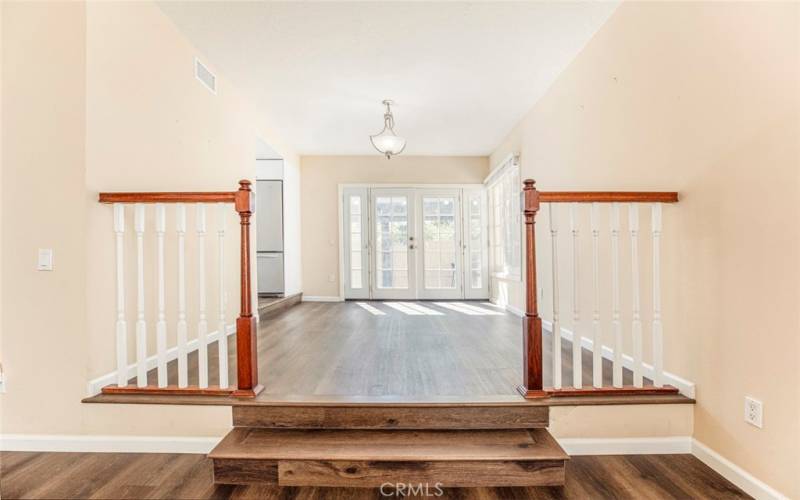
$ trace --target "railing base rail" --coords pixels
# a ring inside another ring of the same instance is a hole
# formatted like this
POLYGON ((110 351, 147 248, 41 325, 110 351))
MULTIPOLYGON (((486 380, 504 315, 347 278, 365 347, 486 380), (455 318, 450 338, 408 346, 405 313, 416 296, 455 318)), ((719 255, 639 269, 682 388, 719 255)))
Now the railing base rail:
POLYGON ((234 388, 221 388, 217 386, 210 386, 206 388, 201 388, 197 386, 189 386, 181 388, 175 385, 171 385, 164 387, 153 386, 139 387, 135 385, 121 386, 111 385, 102 388, 102 394, 137 394, 160 395, 167 395, 171 396, 178 395, 212 395, 216 396, 223 395, 232 395, 237 390, 234 388))

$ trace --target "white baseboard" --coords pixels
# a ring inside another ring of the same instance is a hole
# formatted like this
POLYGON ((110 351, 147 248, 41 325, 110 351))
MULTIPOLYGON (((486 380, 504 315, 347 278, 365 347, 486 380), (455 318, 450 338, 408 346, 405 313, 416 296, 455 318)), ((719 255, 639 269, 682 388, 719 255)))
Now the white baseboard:
POLYGON ((688 436, 679 436, 677 437, 652 437, 630 438, 556 438, 558 442, 569 455, 625 455, 648 454, 687 454, 692 452, 692 438, 688 436))
POLYGON ((301 298, 303 302, 342 302, 343 300, 340 296, 311 296, 305 295, 301 298))
MULTIPOLYGON (((664 382, 677 388, 682 395, 691 398, 695 398, 695 384, 681 377, 666 371, 663 371, 664 382)), ((602 357, 613 361, 614 355, 613 348, 603 345, 602 348, 602 357)), ((654 369, 652 365, 643 362, 643 375, 652 380, 654 369)), ((594 348, 592 339, 581 336, 581 343, 582 347, 593 352, 594 348)), ((629 355, 623 353, 623 367, 632 370, 633 368, 633 358, 629 355)), ((572 342, 574 335, 572 331, 565 328, 561 328, 561 337, 572 342)), ((544 331, 552 333, 552 323, 543 319, 542 323, 544 331)))
MULTIPOLYGON (((103 387, 117 383, 117 372, 115 371, 90 380, 87 385, 87 394, 89 398, 100 393, 103 387)), ((148 371, 156 368, 158 363, 157 354, 147 358, 146 365, 148 371)), ((178 355, 177 345, 167 350, 167 362, 177 359, 178 355)), ((187 342, 187 351, 190 353, 197 350, 200 342, 196 338, 187 342)), ((130 379, 136 377, 137 371, 137 366, 134 362, 127 367, 127 378, 130 379)), ((218 331, 212 331, 207 336, 207 344, 210 344, 218 340, 218 331)), ((236 327, 234 323, 226 327, 226 334, 229 335, 236 333, 236 327)))
POLYGON ((779 492, 721 455, 698 440, 694 439, 692 443, 692 454, 718 473, 750 495, 759 500, 765 499, 788 500, 788 497, 779 492))
POLYGON ((494 299, 489 298, 489 302, 499 307, 500 307, 513 314, 520 317, 524 317, 524 311, 511 305, 511 304, 500 302, 494 299))
POLYGON ((221 437, 163 437, 159 436, 79 435, 0 434, 0 451, 68 452, 127 453, 182 453, 205 454, 211 451, 221 439, 221 437))
POLYGON ((525 315, 524 311, 508 304, 506 306, 505 304, 505 309, 511 313, 519 317, 524 317, 525 315))

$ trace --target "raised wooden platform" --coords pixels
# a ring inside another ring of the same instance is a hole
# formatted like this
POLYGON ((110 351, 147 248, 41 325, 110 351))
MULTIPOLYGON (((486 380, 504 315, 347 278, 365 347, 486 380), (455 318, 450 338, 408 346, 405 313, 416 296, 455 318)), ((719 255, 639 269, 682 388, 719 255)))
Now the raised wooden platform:
POLYGON ((274 484, 286 486, 377 487, 385 483, 438 484, 444 487, 504 486, 552 486, 565 484, 564 467, 568 456, 545 429, 439 430, 321 430, 238 428, 230 432, 208 456, 214 461, 214 482, 226 484, 274 484))
POLYGON ((259 297, 258 302, 258 311, 259 319, 263 320, 270 317, 277 315, 298 304, 302 301, 302 293, 298 293, 282 297, 259 297))
POLYGON ((233 408, 233 429, 208 456, 214 461, 214 482, 226 484, 268 484, 287 486, 376 487, 386 483, 427 484, 445 487, 562 485, 564 481, 564 466, 568 457, 545 429, 549 422, 549 406, 513 403, 477 403, 369 405, 289 404, 238 406, 233 408))
POLYGON ((381 405, 358 405, 334 406, 309 403, 301 405, 240 406, 233 407, 233 424, 237 427, 284 429, 349 429, 354 430, 389 429, 465 430, 476 429, 521 429, 544 428, 549 424, 549 406, 522 405, 514 403, 489 405, 476 403, 449 404, 421 406, 391 404, 381 405))
POLYGON ((483 395, 451 397, 444 396, 415 398, 406 396, 382 397, 349 396, 331 395, 275 395, 262 393, 254 399, 237 398, 229 396, 196 396, 174 395, 124 394, 101 394, 83 399, 83 403, 122 404, 209 405, 214 406, 277 406, 290 405, 301 406, 306 405, 357 406, 382 405, 394 407, 401 406, 426 406, 465 403, 491 405, 513 403, 532 406, 592 406, 654 404, 694 404, 695 400, 679 394, 632 395, 602 394, 587 396, 565 396, 526 400, 520 395, 504 395, 487 396, 483 395))

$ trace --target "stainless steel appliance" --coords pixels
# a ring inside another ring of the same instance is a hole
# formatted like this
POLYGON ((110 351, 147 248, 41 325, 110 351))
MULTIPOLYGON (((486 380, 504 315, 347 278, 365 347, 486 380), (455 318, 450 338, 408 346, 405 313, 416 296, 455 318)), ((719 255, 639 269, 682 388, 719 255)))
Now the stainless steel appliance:
POLYGON ((283 182, 279 180, 257 180, 256 187, 256 210, 257 270, 258 276, 257 285, 258 295, 282 295, 284 291, 283 221, 283 182))

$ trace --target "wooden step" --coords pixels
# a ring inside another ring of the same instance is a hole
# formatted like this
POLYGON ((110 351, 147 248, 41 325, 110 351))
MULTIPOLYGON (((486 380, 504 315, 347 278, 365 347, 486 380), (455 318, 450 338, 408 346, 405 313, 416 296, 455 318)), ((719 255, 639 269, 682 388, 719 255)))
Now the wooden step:
POLYGON ((447 429, 455 430, 474 429, 521 429, 544 428, 549 425, 549 407, 522 403, 473 403, 437 405, 404 404, 400 403, 335 405, 310 404, 233 406, 233 424, 237 427, 320 429, 447 429))
POLYGON ((545 429, 439 430, 323 430, 244 428, 238 426, 228 434, 208 456, 214 461, 214 481, 223 484, 270 484, 283 486, 358 487, 379 487, 384 483, 426 484, 447 487, 506 486, 551 486, 564 484, 564 468, 567 455, 545 429))

